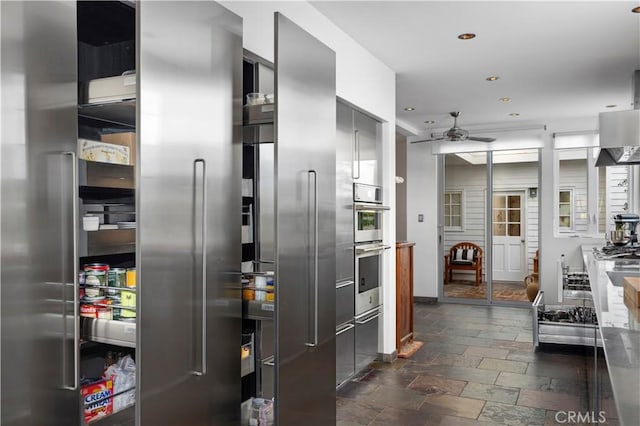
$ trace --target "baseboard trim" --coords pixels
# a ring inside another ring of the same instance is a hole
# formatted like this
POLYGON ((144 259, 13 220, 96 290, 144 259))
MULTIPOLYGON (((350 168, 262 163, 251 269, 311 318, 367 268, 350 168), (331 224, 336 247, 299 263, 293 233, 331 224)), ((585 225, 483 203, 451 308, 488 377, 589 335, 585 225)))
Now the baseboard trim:
POLYGON ((414 296, 413 301, 414 299, 414 303, 434 304, 438 302, 438 301, 437 297, 428 297, 414 296))
POLYGON ((398 359, 397 354, 397 350, 394 350, 392 353, 388 354, 385 353, 379 354, 379 357, 383 362, 388 363, 392 363, 396 361, 398 359))

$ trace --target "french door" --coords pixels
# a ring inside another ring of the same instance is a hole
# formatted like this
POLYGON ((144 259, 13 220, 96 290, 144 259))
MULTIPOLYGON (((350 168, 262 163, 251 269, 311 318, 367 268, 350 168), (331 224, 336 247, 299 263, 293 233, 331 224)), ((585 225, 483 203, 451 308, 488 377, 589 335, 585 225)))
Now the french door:
POLYGON ((524 192, 502 192, 493 194, 492 216, 493 254, 493 281, 522 281, 526 275, 525 244, 525 232, 526 227, 525 220, 524 192))

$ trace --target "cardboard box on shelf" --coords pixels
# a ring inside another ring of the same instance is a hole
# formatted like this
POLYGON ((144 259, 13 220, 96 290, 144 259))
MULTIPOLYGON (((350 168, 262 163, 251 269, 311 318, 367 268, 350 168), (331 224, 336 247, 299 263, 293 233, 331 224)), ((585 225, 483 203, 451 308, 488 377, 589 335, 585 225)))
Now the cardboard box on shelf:
POLYGON ((129 150, 129 164, 135 167, 136 163, 136 132, 124 132, 122 133, 105 133, 100 136, 100 140, 117 145, 126 146, 129 150))
POLYGON ((78 158, 90 161, 126 165, 130 164, 130 151, 129 147, 118 144, 108 143, 80 138, 78 141, 78 158))
POLYGON ((122 133, 106 133, 101 135, 101 140, 108 143, 127 147, 129 151, 129 165, 135 165, 136 159, 136 132, 124 132, 122 133))

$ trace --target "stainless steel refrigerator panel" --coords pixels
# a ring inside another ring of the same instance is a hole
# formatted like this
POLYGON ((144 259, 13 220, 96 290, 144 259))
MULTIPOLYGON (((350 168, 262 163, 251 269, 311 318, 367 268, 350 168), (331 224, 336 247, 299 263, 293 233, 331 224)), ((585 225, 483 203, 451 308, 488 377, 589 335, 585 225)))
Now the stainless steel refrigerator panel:
POLYGON ((352 319, 349 323, 343 325, 336 330, 336 386, 338 386, 350 378, 355 374, 355 326, 352 319))
POLYGON ((272 271, 275 266, 271 263, 275 260, 275 219, 274 215, 275 209, 274 166, 274 144, 261 144, 256 146, 258 153, 259 162, 258 171, 259 232, 258 242, 259 244, 259 261, 264 262, 259 264, 259 271, 272 271))
POLYGON ((275 23, 276 32, 275 55, 276 79, 276 311, 276 416, 278 425, 321 425, 336 424, 335 395, 335 221, 336 209, 335 142, 336 132, 335 53, 282 15, 276 12, 275 23))
POLYGON ((355 284, 354 280, 347 280, 336 283, 336 324, 339 325, 352 320, 354 316, 355 298, 355 284))
POLYGON ((336 108, 337 127, 336 132, 336 282, 354 278, 354 254, 353 250, 354 234, 353 193, 353 164, 354 156, 353 131, 353 111, 350 107, 338 102, 336 108))
POLYGON ((1 245, 0 292, 1 356, 0 422, 3 426, 52 425, 76 425, 81 421, 77 341, 79 335, 78 322, 75 317, 74 284, 77 274, 74 246, 77 201, 74 181, 76 175, 77 112, 76 1, 4 2, 0 3, 2 104, 1 165, 1 245))
POLYGON ((355 320, 355 355, 356 371, 360 371, 366 367, 378 357, 378 333, 379 321, 381 324, 383 315, 381 306, 354 318, 355 320))
POLYGON ((357 178, 353 182, 375 185, 382 185, 380 147, 378 142, 380 124, 374 119, 363 114, 358 111, 354 111, 354 127, 355 157, 354 166, 357 178))
POLYGON ((235 425, 240 423, 240 358, 238 354, 241 332, 240 274, 241 190, 240 136, 241 110, 242 23, 240 18, 214 2, 137 2, 138 96, 138 127, 139 147, 137 205, 138 221, 137 235, 138 303, 138 384, 137 425, 235 425))

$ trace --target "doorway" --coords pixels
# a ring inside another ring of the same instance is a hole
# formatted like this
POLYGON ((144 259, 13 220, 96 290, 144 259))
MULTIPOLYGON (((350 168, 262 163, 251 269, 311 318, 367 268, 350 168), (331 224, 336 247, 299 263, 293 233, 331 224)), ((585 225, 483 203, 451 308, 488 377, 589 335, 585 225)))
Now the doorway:
POLYGON ((524 190, 515 192, 502 192, 493 194, 492 230, 493 234, 493 257, 492 268, 494 281, 522 281, 526 275, 525 245, 526 241, 524 231, 526 227, 525 217, 524 190))
POLYGON ((528 306, 529 302, 526 294, 525 277, 534 273, 534 259, 537 260, 539 235, 539 202, 538 193, 540 174, 539 149, 522 149, 490 152, 441 154, 440 217, 440 227, 443 275, 439 293, 441 301, 489 304, 495 303, 518 306, 528 306), (463 242, 477 246, 479 257, 480 281, 471 272, 458 267, 451 268, 452 251, 463 242))

